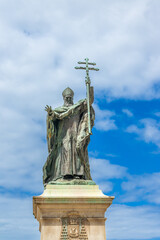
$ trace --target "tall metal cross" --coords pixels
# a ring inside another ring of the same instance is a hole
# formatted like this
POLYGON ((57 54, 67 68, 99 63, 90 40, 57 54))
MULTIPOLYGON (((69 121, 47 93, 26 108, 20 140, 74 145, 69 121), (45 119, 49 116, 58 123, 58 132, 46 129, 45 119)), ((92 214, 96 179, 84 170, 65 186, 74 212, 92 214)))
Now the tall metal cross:
POLYGON ((79 61, 78 64, 84 64, 87 66, 83 67, 75 67, 75 69, 79 69, 86 70, 86 75, 85 80, 87 91, 86 90, 87 98, 87 102, 88 118, 88 131, 90 135, 92 134, 91 129, 91 123, 90 108, 90 85, 91 83, 89 75, 89 70, 93 70, 98 71, 100 70, 98 68, 90 67, 87 65, 91 65, 95 66, 97 64, 95 63, 90 63, 88 58, 85 58, 85 62, 83 62, 79 61))

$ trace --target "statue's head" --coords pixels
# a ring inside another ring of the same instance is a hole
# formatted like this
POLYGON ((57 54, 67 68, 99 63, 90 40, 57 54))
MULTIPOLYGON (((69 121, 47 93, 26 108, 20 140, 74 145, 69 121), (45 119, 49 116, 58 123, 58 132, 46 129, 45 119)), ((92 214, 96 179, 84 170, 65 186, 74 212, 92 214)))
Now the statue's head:
POLYGON ((66 107, 73 105, 73 98, 74 94, 73 90, 68 87, 63 91, 62 95, 64 100, 64 106, 68 106, 66 107))

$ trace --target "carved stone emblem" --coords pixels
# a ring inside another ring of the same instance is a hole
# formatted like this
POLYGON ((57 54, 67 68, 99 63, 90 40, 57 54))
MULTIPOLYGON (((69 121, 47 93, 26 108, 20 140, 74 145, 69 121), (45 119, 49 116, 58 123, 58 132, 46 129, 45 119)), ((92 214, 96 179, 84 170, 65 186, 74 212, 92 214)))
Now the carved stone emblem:
POLYGON ((72 215, 70 215, 70 216, 62 218, 62 228, 60 240, 88 240, 85 224, 86 224, 87 220, 86 218, 83 218, 77 215, 78 216, 72 215))
POLYGON ((70 238, 75 238, 79 237, 79 228, 78 217, 77 219, 73 218, 70 218, 69 221, 68 230, 68 234, 70 238))

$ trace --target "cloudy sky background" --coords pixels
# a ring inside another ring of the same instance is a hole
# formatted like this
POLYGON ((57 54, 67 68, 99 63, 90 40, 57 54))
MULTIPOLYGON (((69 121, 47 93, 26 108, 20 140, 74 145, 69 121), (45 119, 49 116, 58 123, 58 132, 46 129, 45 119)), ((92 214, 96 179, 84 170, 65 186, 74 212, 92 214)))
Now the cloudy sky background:
POLYGON ((47 157, 46 130, 46 113, 44 109, 46 104, 56 107, 62 105, 62 91, 69 86, 75 91, 75 102, 80 99, 85 98, 84 72, 74 70, 77 62, 87 57, 98 65, 101 71, 91 73, 91 78, 95 91, 95 98, 94 107, 96 111, 96 120, 89 148, 90 161, 93 178, 105 194, 116 196, 112 206, 108 209, 106 227, 108 240, 138 240, 142 239, 155 240, 160 239, 160 88, 160 0, 94 0, 90 1, 64 0, 0 0, 0 115, 0 238, 4 240, 36 240, 40 239, 37 222, 32 215, 32 196, 43 193, 42 177, 42 168, 47 157))

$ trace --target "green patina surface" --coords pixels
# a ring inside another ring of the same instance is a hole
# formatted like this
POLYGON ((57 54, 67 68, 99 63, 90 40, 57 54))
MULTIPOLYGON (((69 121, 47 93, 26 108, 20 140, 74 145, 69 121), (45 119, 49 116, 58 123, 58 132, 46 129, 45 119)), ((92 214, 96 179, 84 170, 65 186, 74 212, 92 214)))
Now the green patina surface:
POLYGON ((84 64, 86 67, 76 67, 76 69, 82 69, 86 70, 86 99, 81 100, 74 104, 73 100, 74 94, 73 90, 69 87, 64 90, 62 94, 64 102, 63 106, 53 109, 48 105, 44 108, 47 112, 47 130, 48 156, 47 160, 43 168, 43 179, 44 187, 46 184, 57 185, 95 185, 95 182, 93 182, 91 177, 88 153, 88 145, 90 141, 90 136, 92 133, 92 128, 94 125, 95 113, 92 104, 94 100, 94 90, 92 86, 90 86, 91 82, 89 76, 89 70, 93 70, 98 71, 98 68, 90 67, 90 65, 96 66, 96 63, 91 63, 87 57, 84 62, 78 62, 78 64, 84 64))
POLYGON ((66 180, 66 181, 62 179, 58 179, 60 180, 48 182, 50 183, 47 185, 96 185, 96 183, 94 181, 90 180, 75 179, 70 180, 66 180))
MULTIPOLYGON (((90 135, 88 131, 88 127, 87 121, 88 117, 87 110, 87 103, 85 99, 81 100, 77 103, 73 105, 73 101, 71 98, 71 103, 67 102, 69 100, 64 99, 64 105, 51 111, 51 107, 45 107, 48 112, 47 121, 47 136, 48 148, 49 154, 46 162, 43 168, 43 181, 44 185, 49 184, 55 184, 76 185, 74 184, 83 185, 91 185, 95 184, 92 180, 90 173, 89 159, 88 154, 88 146, 90 139, 90 135), (67 180, 61 183, 60 179, 67 180)), ((94 110, 90 105, 91 125, 93 128, 95 115, 94 110)), ((70 89, 68 88, 64 91, 70 92, 74 92, 70 89)))

